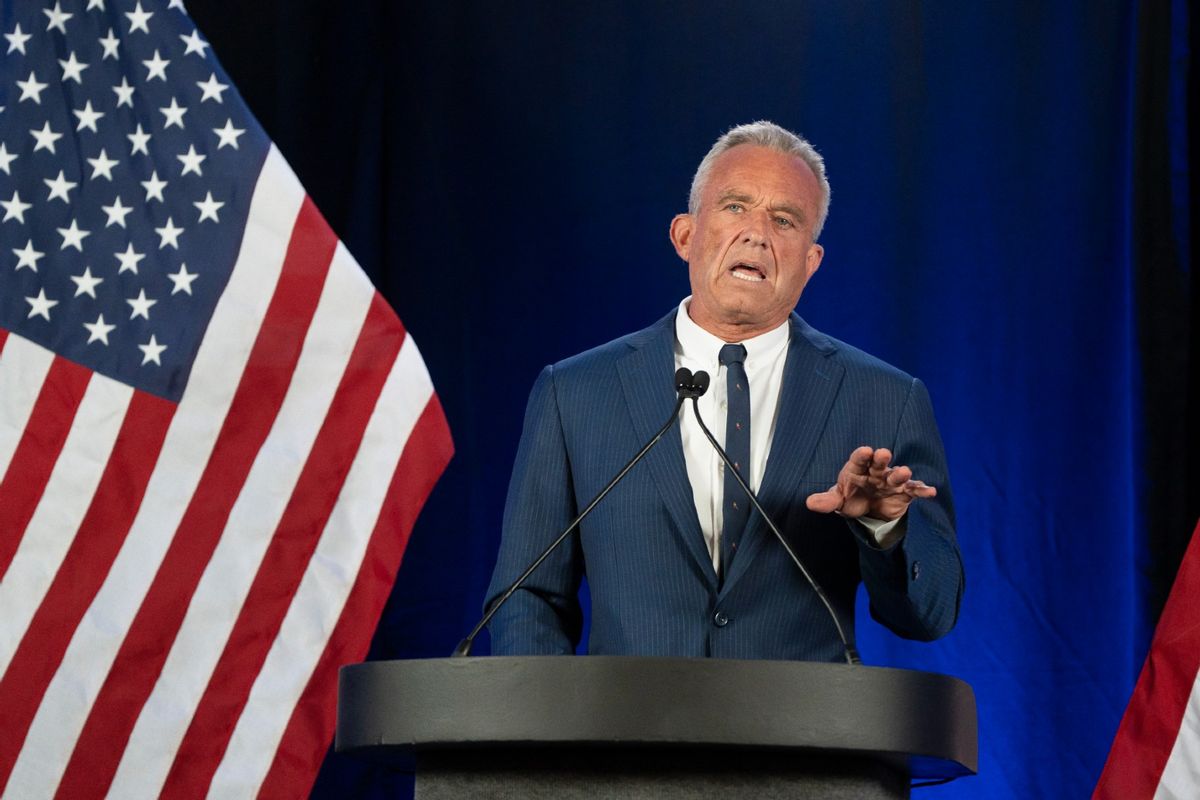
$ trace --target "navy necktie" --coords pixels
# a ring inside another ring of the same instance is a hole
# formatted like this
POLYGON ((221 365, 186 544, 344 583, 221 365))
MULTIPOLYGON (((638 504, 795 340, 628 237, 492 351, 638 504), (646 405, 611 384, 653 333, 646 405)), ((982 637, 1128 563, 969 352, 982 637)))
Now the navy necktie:
MULTIPOLYGON (((747 351, 742 344, 726 344, 719 353, 720 364, 726 367, 727 395, 727 415, 725 441, 726 453, 744 480, 749 483, 751 403, 748 382, 744 366, 747 351)), ((722 577, 728 574, 730 564, 748 519, 750 505, 744 491, 726 466, 724 480, 723 503, 723 525, 720 544, 722 577)))

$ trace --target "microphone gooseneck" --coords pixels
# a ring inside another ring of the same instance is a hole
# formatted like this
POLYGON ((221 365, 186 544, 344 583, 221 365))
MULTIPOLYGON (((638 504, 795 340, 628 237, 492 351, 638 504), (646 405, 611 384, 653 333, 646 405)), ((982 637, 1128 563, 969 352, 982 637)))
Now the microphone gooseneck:
POLYGON ((691 383, 692 387, 703 386, 696 394, 690 394, 696 419, 705 435, 737 482, 806 580, 816 593, 828 612, 833 622, 844 649, 846 662, 851 665, 861 664, 861 660, 855 648, 848 638, 837 614, 823 589, 811 574, 761 504, 755 494, 719 444, 701 418, 698 406, 698 398, 708 389, 709 377, 707 373, 700 371, 693 375, 691 383))
POLYGON ((677 399, 671 414, 658 431, 595 497, 584 509, 542 552, 503 594, 492 603, 483 617, 466 638, 462 640, 452 653, 452 657, 464 657, 470 655, 474 640, 495 615, 499 609, 524 583, 529 577, 549 556, 569 536, 603 499, 650 450, 665 434, 678 417, 684 403, 688 397, 696 398, 702 395, 709 385, 707 375, 702 372, 697 374, 704 376, 703 386, 699 386, 693 373, 686 368, 680 368, 674 373, 677 399))

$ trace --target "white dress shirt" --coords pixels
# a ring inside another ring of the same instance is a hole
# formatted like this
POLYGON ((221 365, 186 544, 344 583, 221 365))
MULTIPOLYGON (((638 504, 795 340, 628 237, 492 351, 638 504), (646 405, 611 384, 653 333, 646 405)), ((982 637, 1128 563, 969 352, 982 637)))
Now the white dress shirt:
MULTIPOLYGON (((740 342, 746 349, 745 369, 751 396, 751 435, 748 483, 755 494, 760 490, 775 429, 780 394, 790 334, 790 325, 785 321, 782 325, 761 335, 740 342)), ((725 465, 705 437, 689 401, 681 417, 680 429, 686 468, 700 525, 715 569, 720 567, 720 537, 723 525, 722 509, 725 465)), ((700 414, 716 440, 724 447, 727 412, 727 369, 719 363, 719 353, 725 342, 697 325, 688 314, 690 296, 681 301, 675 323, 675 368, 685 367, 694 372, 702 370, 709 374, 711 381, 708 391, 699 399, 700 414)), ((898 523, 862 518, 861 522, 880 546, 888 546, 903 534, 889 536, 898 523)))

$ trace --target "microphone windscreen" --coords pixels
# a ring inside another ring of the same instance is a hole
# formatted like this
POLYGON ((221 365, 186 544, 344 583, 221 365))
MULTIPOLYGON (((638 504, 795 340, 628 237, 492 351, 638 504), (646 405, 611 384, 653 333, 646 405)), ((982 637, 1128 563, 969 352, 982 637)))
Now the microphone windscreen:
POLYGON ((680 367, 675 374, 675 386, 677 391, 689 388, 692 384, 694 379, 692 371, 685 367, 680 367))
POLYGON ((707 372, 702 370, 696 372, 692 377, 692 384, 697 396, 702 396, 707 390, 710 384, 710 377, 707 372))

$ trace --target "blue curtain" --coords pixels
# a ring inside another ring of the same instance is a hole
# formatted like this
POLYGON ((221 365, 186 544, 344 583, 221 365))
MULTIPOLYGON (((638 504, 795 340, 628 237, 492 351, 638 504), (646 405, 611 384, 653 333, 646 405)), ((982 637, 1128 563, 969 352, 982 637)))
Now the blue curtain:
MULTIPOLYGON (((238 7, 192 0, 188 6, 251 104, 333 224, 399 311, 424 353, 454 432, 458 454, 419 521, 373 648, 372 658, 443 657, 475 621, 495 556, 503 499, 529 387, 541 366, 652 322, 688 293, 686 270, 668 245, 667 221, 684 207, 692 171, 715 137, 732 125, 765 117, 806 135, 825 154, 833 189, 824 263, 798 308, 812 325, 920 376, 931 390, 951 465, 968 586, 957 630, 934 645, 902 642, 861 616, 860 645, 866 663, 940 671, 971 683, 979 706, 980 776, 920 791, 929 798, 1081 797, 1091 792, 1145 653, 1155 616, 1195 509, 1183 473, 1168 468, 1181 454, 1196 381, 1188 321, 1195 302, 1189 272, 1187 4, 1150 8, 1135 3, 667 2, 444 4, 273 2, 238 7)), ((313 795, 381 797, 408 790, 405 777, 331 754, 313 795)))

